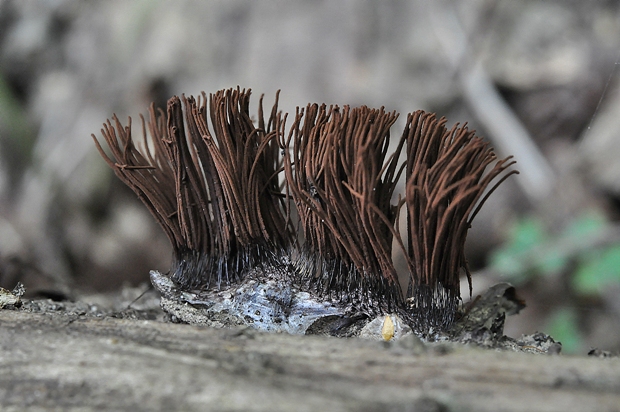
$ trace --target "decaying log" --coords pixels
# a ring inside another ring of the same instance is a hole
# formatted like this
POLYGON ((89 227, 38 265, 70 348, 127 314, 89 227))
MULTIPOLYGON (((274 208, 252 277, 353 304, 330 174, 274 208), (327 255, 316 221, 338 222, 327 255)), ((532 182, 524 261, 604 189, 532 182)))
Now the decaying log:
POLYGON ((4 411, 41 410, 156 410, 337 411, 341 410, 414 411, 569 411, 620 411, 620 359, 538 355, 479 349, 457 344, 423 344, 412 336, 394 342, 264 333, 249 329, 218 329, 148 320, 122 319, 106 316, 100 318, 64 311, 36 313, 0 309, 0 409, 4 411))

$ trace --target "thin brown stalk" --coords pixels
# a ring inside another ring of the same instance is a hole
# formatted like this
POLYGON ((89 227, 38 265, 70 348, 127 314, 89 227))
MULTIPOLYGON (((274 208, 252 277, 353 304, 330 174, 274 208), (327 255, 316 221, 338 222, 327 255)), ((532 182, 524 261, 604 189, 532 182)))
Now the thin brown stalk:
POLYGON ((142 147, 138 150, 131 136, 131 119, 129 126, 123 127, 117 118, 105 124, 102 133, 111 153, 109 158, 95 137, 97 148, 120 179, 128 185, 146 205, 170 239, 176 254, 171 276, 185 288, 218 288, 239 280, 247 269, 263 262, 269 255, 288 248, 295 236, 285 211, 284 201, 279 197, 278 170, 282 167, 278 155, 278 133, 282 133, 283 123, 277 108, 277 98, 267 124, 263 118, 262 99, 259 108, 258 128, 249 116, 250 91, 229 89, 197 100, 192 97, 174 97, 169 100, 166 114, 151 107, 148 124, 142 117, 142 147))
POLYGON ((432 328, 444 328, 452 322, 460 297, 460 272, 465 271, 471 288, 471 279, 464 253, 464 245, 469 227, 477 212, 488 196, 504 179, 515 171, 508 173, 482 197, 491 182, 513 164, 509 159, 498 161, 489 144, 464 127, 455 126, 450 130, 445 129, 445 119, 437 120, 434 114, 418 111, 409 115, 404 133, 407 141, 406 194, 408 225, 408 256, 411 275, 408 290, 407 297, 419 327, 428 330, 432 328), (490 164, 495 165, 488 171, 490 164))
POLYGON ((397 118, 397 114, 361 107, 356 109, 321 106, 307 105, 305 112, 299 110, 287 139, 280 142, 284 152, 284 169, 291 195, 297 207, 305 240, 304 251, 298 263, 303 280, 316 290, 325 292, 344 302, 355 302, 369 312, 396 308, 403 300, 391 256, 394 223, 397 208, 390 203, 398 175, 398 156, 403 147, 401 142, 395 155, 387 156, 389 130, 397 118))

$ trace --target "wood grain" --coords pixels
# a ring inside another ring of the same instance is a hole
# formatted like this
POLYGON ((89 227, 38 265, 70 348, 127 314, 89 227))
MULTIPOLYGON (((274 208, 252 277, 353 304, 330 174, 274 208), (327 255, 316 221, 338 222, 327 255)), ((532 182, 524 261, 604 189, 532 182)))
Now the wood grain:
POLYGON ((248 329, 216 329, 151 321, 104 318, 100 319, 73 317, 56 313, 42 314, 3 310, 0 315, 0 409, 6 411, 42 409, 49 410, 155 410, 340 411, 351 410, 412 411, 417 410, 440 411, 611 411, 620 410, 620 359, 605 359, 539 355, 483 350, 452 344, 421 344, 413 339, 390 343, 364 340, 262 333, 248 329))

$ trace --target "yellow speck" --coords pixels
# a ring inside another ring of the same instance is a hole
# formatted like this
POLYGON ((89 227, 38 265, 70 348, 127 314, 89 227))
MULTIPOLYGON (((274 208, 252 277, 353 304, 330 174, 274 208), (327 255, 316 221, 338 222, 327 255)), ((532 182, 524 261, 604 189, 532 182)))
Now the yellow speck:
POLYGON ((391 340, 394 335, 395 331, 394 323, 389 315, 386 315, 383 324, 381 331, 382 336, 385 341, 387 341, 391 340))

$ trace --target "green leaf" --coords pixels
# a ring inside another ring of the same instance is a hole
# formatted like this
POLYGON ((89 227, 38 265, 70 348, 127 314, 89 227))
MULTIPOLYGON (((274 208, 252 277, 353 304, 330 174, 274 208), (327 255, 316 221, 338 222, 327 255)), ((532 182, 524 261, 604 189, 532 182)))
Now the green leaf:
POLYGON ((581 349, 582 343, 582 337, 578 327, 577 316, 573 308, 562 308, 553 313, 547 322, 545 329, 554 340, 562 343, 562 352, 568 354, 577 352, 581 349))
POLYGON ((611 285, 620 285, 620 245, 615 245, 603 250, 594 250, 584 254, 572 279, 572 286, 574 290, 582 294, 599 294, 611 285))
POLYGON ((550 275, 561 272, 568 263, 567 256, 560 251, 555 248, 550 248, 541 256, 539 261, 533 262, 537 270, 546 275, 550 275))
POLYGON ((490 259, 490 263, 493 269, 506 276, 516 283, 521 283, 528 279, 531 275, 528 270, 531 266, 531 263, 522 257, 534 248, 539 247, 547 242, 547 237, 542 222, 534 218, 524 218, 516 223, 511 229, 509 234, 509 238, 505 245, 491 254, 490 259))
POLYGON ((543 229, 543 224, 538 219, 530 218, 526 218, 519 222, 518 222, 512 230, 510 245, 510 249, 516 253, 527 251, 533 247, 545 242, 547 238, 545 231, 543 229))

